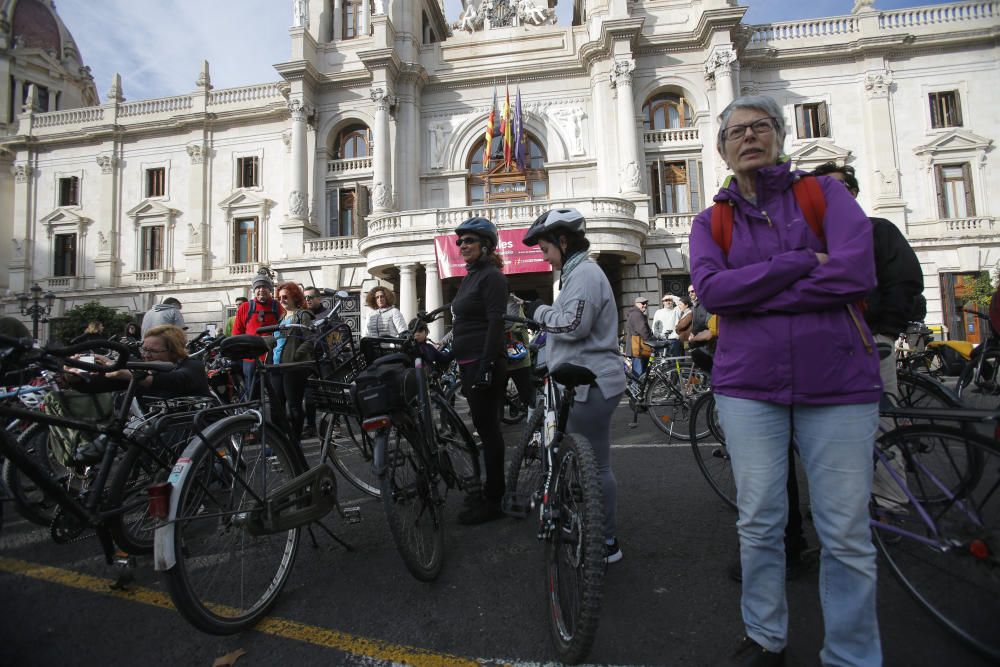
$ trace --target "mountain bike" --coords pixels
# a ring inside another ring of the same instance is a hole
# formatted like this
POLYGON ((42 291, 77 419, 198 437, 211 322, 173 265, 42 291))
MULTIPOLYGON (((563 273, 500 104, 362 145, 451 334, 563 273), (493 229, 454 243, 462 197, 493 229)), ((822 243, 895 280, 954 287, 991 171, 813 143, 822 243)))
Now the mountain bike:
POLYGON ((364 338, 360 343, 369 368, 356 378, 355 398, 363 429, 374 441, 374 467, 380 483, 381 496, 394 542, 408 570, 419 581, 432 581, 440 575, 444 560, 443 507, 448 490, 455 488, 470 494, 478 493, 481 484, 479 452, 467 428, 444 395, 433 390, 424 361, 419 355, 413 335, 418 325, 432 322, 451 308, 447 305, 428 313, 419 313, 402 338, 364 338))
MULTIPOLYGON (((535 376, 541 386, 541 401, 529 419, 508 469, 503 509, 513 516, 527 517, 534 509, 538 511, 537 538, 544 543, 546 576, 545 587, 551 636, 560 661, 572 664, 582 661, 588 654, 596 634, 601 604, 604 575, 603 503, 595 456, 589 443, 581 436, 565 432, 577 387, 594 384, 596 377, 590 369, 566 363, 550 371, 536 359, 535 376)), ((540 323, 505 315, 508 321, 523 323, 533 329, 545 329, 540 323)))

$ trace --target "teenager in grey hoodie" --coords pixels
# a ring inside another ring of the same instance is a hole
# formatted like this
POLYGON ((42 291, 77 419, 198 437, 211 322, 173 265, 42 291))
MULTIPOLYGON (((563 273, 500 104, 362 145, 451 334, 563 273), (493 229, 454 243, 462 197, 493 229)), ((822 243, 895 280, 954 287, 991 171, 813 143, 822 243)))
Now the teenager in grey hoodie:
POLYGON ((141 327, 142 336, 145 337, 146 332, 153 327, 168 324, 176 326, 185 330, 185 324, 183 316, 181 313, 181 304, 178 299, 172 297, 168 297, 160 304, 156 305, 144 315, 141 327))

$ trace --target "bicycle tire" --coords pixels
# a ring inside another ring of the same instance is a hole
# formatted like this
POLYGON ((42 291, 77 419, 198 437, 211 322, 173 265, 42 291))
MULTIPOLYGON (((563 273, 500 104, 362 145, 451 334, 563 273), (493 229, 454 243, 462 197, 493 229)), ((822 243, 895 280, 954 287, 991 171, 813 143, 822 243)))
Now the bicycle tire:
POLYGON ((109 529, 116 545, 130 555, 146 555, 152 553, 157 520, 149 515, 146 488, 152 484, 166 481, 169 475, 177 454, 162 453, 159 460, 150 452, 136 446, 129 449, 113 471, 108 493, 106 510, 123 509, 122 513, 109 520, 109 529))
POLYGON ((382 460, 384 468, 380 478, 382 499, 391 533, 398 551, 411 575, 421 581, 433 581, 441 574, 444 558, 444 532, 442 507, 432 475, 419 444, 414 446, 415 434, 394 428, 377 436, 376 449, 385 453, 381 458, 376 453, 376 460, 382 460))
MULTIPOLYGON (((691 440, 690 413, 695 394, 690 394, 682 387, 685 382, 683 375, 678 373, 675 368, 659 371, 653 371, 646 384, 644 399, 648 414, 655 425, 670 438, 685 441, 691 440)), ((703 426, 696 432, 699 438, 708 434, 707 427, 703 426)))
MULTIPOLYGON (((891 531, 884 526, 893 525, 933 540, 934 532, 918 515, 913 507, 887 514, 872 504, 873 514, 889 522, 872 521, 875 545, 895 577, 909 594, 940 623, 971 647, 996 660, 1000 660, 1000 633, 996 633, 996 621, 1000 616, 1000 578, 996 574, 1000 565, 1000 452, 994 440, 953 428, 934 425, 919 425, 899 428, 893 433, 904 449, 909 450, 909 443, 927 437, 954 440, 979 453, 982 473, 975 482, 962 488, 959 498, 946 504, 926 508, 939 535, 935 548, 906 535, 890 540, 891 531)), ((923 475, 922 483, 931 484, 930 478, 918 470, 915 475, 923 475)))
POLYGON ((263 499, 271 491, 303 472, 301 461, 275 427, 267 424, 263 446, 260 438, 261 430, 255 430, 252 438, 247 437, 254 425, 241 416, 226 418, 209 428, 207 443, 195 443, 184 452, 192 467, 174 491, 178 495, 177 517, 168 527, 175 532, 173 541, 176 564, 166 572, 167 587, 178 611, 195 627, 210 634, 223 635, 236 633, 253 626, 271 609, 291 573, 299 545, 300 531, 298 527, 272 534, 253 534, 249 528, 259 511, 259 505, 248 492, 248 488, 263 499))
POLYGON ((544 421, 544 411, 538 408, 532 416, 522 433, 514 454, 509 463, 505 484, 506 491, 503 503, 505 512, 518 517, 526 517, 541 500, 542 479, 543 467, 541 441, 541 433, 544 421))
POLYGON ((359 419, 355 416, 339 415, 342 426, 340 436, 335 435, 333 415, 327 415, 320 422, 324 439, 329 438, 328 457, 333 465, 351 485, 368 495, 377 498, 381 495, 379 480, 373 465, 373 455, 374 445, 367 433, 363 431, 359 419))
POLYGON ((593 643, 598 626, 603 590, 605 546, 603 534, 603 501, 594 453, 586 439, 576 434, 565 434, 560 442, 548 498, 553 524, 545 542, 546 588, 550 632, 559 659, 566 664, 576 664, 585 659, 593 643))
POLYGON ((897 377, 898 405, 908 407, 928 407, 957 408, 964 406, 959 397, 940 381, 929 375, 905 370, 898 370, 897 377))
MULTIPOLYGON (((2 467, 3 480, 19 514, 30 522, 46 527, 50 526, 58 508, 57 502, 39 489, 37 485, 15 465, 8 459, 4 459, 2 467)), ((49 431, 47 425, 36 423, 28 427, 16 440, 18 446, 24 448, 53 478, 57 478, 64 471, 60 465, 52 459, 48 444, 49 431)))
POLYGON ((714 492, 733 510, 737 510, 736 497, 736 485, 731 463, 715 402, 714 393, 708 392, 698 397, 691 409, 691 446, 698 467, 714 492), (702 436, 697 432, 698 424, 703 420, 707 424, 708 435, 702 436))
POLYGON ((481 485, 481 466, 479 448, 469 429, 446 399, 441 394, 432 394, 432 410, 435 416, 439 444, 447 455, 450 467, 456 478, 459 488, 468 492, 478 492, 481 485))

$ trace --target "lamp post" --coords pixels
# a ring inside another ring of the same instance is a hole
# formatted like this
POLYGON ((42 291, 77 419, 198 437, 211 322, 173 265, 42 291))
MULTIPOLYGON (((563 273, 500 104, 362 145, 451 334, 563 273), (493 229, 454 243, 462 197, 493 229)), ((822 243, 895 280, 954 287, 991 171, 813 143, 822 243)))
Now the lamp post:
POLYGON ((43 288, 35 282, 30 289, 30 293, 21 293, 18 298, 21 314, 29 316, 32 320, 33 326, 32 331, 33 339, 37 341, 38 337, 39 321, 48 321, 47 317, 51 312, 57 296, 51 291, 43 293, 43 288))

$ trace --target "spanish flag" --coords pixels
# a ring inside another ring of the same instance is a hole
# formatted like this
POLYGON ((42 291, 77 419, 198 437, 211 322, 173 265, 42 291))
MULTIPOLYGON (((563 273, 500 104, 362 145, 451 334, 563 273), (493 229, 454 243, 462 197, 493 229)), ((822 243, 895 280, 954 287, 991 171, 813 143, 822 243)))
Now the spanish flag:
POLYGON ((510 172, 512 161, 513 139, 513 131, 511 113, 511 108, 509 94, 509 87, 507 87, 504 104, 501 114, 501 124, 500 128, 503 139, 503 149, 505 169, 510 172))
POLYGON ((494 89, 493 103, 487 118, 487 122, 484 133, 485 143, 482 161, 484 171, 488 171, 490 159, 492 154, 492 141, 494 134, 494 129, 496 117, 497 98, 496 93, 496 89, 494 89))

